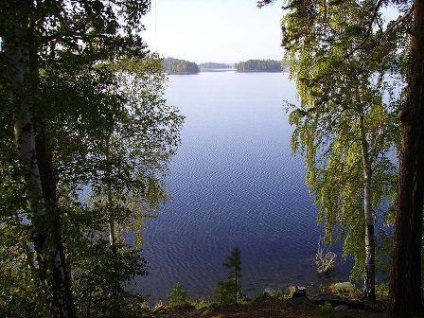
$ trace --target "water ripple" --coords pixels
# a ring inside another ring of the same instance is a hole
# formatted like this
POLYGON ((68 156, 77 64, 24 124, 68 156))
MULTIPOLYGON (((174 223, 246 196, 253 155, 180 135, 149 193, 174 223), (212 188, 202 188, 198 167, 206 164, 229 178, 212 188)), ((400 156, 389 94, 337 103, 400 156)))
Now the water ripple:
POLYGON ((310 282, 316 280, 312 262, 321 230, 316 224, 316 209, 304 183, 305 175, 304 161, 300 158, 291 156, 290 141, 291 130, 281 106, 284 99, 296 104, 294 87, 283 74, 201 74, 195 77, 172 77, 167 96, 170 104, 178 106, 187 119, 182 133, 182 146, 171 164, 171 175, 167 181, 168 189, 173 199, 165 206, 163 214, 157 219, 149 223, 145 233, 145 248, 143 252, 151 268, 149 276, 138 281, 138 289, 152 295, 151 300, 165 299, 172 285, 179 281, 188 292, 189 296, 210 298, 218 280, 225 279, 228 274, 222 263, 235 246, 241 249, 243 278, 242 283, 245 292, 252 294, 261 292, 266 286, 281 287, 294 283, 310 282), (208 88, 213 87, 213 96, 208 88))

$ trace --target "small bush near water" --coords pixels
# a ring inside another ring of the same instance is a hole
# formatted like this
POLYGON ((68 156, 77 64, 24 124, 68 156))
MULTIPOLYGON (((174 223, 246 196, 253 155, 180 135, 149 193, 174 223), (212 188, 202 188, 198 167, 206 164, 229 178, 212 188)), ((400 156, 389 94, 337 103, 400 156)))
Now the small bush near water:
POLYGON ((176 283, 172 288, 168 297, 167 303, 169 307, 178 307, 188 305, 189 303, 187 294, 183 289, 180 283, 176 283))
POLYGON ((321 318, 332 318, 334 315, 334 309, 330 303, 326 302, 318 308, 318 317, 321 318))
POLYGON ((214 299, 217 304, 222 305, 228 305, 236 303, 239 300, 241 293, 240 279, 241 275, 241 265, 240 250, 239 248, 235 248, 227 259, 223 264, 226 267, 230 269, 229 278, 225 281, 218 282, 218 284, 214 294, 214 299))

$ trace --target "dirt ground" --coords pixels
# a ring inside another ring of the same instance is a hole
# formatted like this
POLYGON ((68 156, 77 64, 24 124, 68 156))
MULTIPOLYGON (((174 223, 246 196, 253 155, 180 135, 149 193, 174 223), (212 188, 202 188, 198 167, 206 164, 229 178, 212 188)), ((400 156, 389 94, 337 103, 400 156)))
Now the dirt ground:
POLYGON ((219 307, 212 305, 208 308, 198 310, 189 307, 176 309, 170 309, 162 308, 152 312, 150 318, 278 318, 308 318, 312 317, 327 318, 346 318, 367 317, 372 318, 386 317, 385 303, 379 302, 371 304, 363 303, 359 306, 340 305, 333 307, 327 306, 327 310, 308 300, 294 304, 289 300, 267 299, 263 299, 247 304, 240 304, 229 306, 219 307))

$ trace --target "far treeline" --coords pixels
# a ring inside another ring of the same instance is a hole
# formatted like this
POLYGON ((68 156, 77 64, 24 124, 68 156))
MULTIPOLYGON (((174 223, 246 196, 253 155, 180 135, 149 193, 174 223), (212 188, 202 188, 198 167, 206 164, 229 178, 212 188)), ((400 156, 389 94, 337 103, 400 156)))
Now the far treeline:
POLYGON ((163 70, 169 74, 196 74, 200 72, 223 70, 230 70, 234 69, 238 72, 283 72, 286 68, 284 62, 276 60, 255 60, 253 59, 236 63, 234 66, 231 64, 210 62, 198 64, 185 60, 170 58, 165 58, 162 62, 163 70))
POLYGON ((196 63, 184 60, 177 59, 173 58, 165 58, 162 62, 162 66, 165 72, 169 74, 196 74, 200 71, 199 67, 196 63))
POLYGON ((227 69, 232 69, 232 65, 223 63, 207 62, 199 64, 201 71, 206 70, 210 70, 227 69))
POLYGON ((272 60, 269 59, 265 60, 255 60, 251 59, 253 60, 249 60, 241 62, 235 64, 235 69, 239 72, 280 72, 284 70, 282 61, 272 60))

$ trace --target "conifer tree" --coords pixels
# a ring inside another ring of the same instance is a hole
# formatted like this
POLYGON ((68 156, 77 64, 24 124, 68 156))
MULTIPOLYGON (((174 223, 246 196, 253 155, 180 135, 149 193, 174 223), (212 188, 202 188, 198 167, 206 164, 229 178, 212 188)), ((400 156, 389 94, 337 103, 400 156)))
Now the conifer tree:
POLYGON ((231 271, 230 272, 227 280, 219 282, 217 288, 215 292, 215 301, 221 304, 225 304, 226 305, 236 303, 239 299, 241 292, 240 277, 241 279, 241 264, 240 249, 235 247, 231 254, 223 264, 227 268, 231 271))

